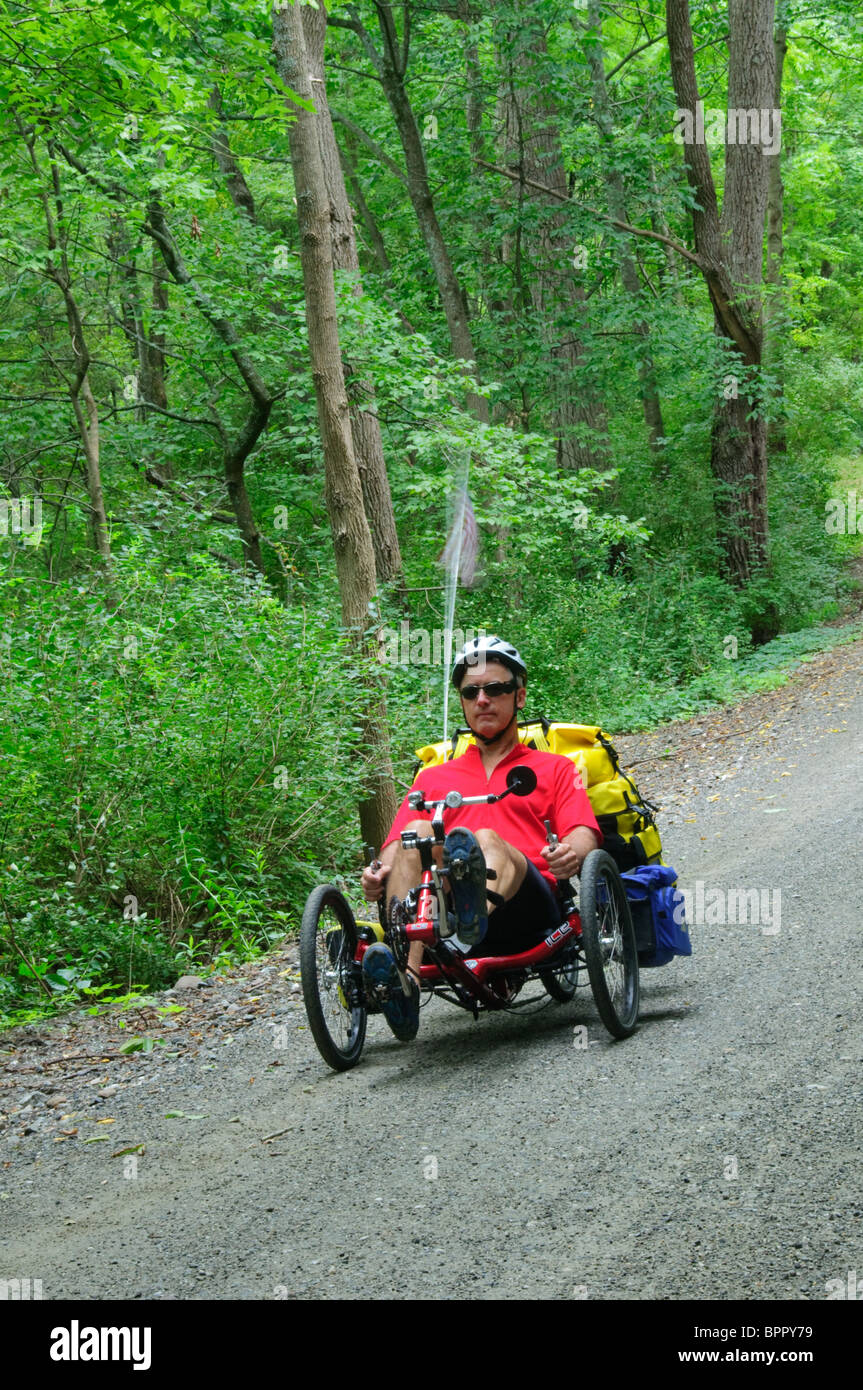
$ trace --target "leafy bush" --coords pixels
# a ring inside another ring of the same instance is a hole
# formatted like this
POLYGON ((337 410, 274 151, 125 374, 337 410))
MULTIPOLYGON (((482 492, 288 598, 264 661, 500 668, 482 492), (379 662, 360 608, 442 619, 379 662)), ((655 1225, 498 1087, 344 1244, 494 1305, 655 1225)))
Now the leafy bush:
POLYGON ((3 788, 3 900, 16 932, 17 948, 4 936, 0 972, 12 978, 23 997, 34 996, 36 974, 57 973, 72 959, 92 978, 156 985, 169 980, 181 942, 194 939, 249 954, 285 931, 295 918, 325 852, 337 873, 357 847, 336 833, 344 821, 343 804, 359 792, 349 753, 357 744, 358 715, 347 662, 330 608, 287 609, 259 582, 228 574, 205 553, 171 566, 136 543, 117 556, 110 580, 96 575, 86 584, 48 585, 38 579, 7 579, 4 596, 14 641, 6 646, 2 685, 7 714, 0 737, 3 788), (345 753, 337 766, 331 754, 336 745, 345 753))

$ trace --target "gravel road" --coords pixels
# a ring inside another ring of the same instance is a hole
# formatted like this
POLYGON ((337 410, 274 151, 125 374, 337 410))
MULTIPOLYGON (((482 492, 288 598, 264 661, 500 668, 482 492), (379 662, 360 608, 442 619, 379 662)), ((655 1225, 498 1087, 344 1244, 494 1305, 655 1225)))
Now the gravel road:
POLYGON ((817 656, 783 688, 700 720, 617 741, 645 791, 660 799, 666 859, 677 867, 681 885, 721 906, 715 890, 758 889, 771 920, 693 923, 694 956, 642 974, 642 1023, 631 1040, 613 1043, 597 1018, 588 989, 533 1016, 469 1016, 436 1001, 424 1009, 419 1038, 404 1047, 373 1017, 362 1063, 346 1075, 330 1074, 306 1029, 292 948, 124 1015, 73 1020, 1 1035, 0 1277, 41 1279, 44 1298, 224 1299, 325 1298, 826 1299, 828 1282, 862 1270, 860 908, 863 739, 863 642, 817 656), (131 1035, 153 1040, 153 1051, 116 1055, 131 1035))

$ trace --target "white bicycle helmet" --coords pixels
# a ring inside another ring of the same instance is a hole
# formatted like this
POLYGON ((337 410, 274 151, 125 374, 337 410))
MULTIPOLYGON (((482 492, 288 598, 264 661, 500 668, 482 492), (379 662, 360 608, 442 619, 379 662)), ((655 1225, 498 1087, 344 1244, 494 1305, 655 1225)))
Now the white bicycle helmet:
POLYGON ((452 683, 459 689, 467 667, 478 665, 483 660, 496 661, 505 665, 520 679, 522 684, 526 683, 527 668, 517 649, 512 645, 493 635, 485 635, 471 640, 460 650, 455 659, 452 672, 452 683))

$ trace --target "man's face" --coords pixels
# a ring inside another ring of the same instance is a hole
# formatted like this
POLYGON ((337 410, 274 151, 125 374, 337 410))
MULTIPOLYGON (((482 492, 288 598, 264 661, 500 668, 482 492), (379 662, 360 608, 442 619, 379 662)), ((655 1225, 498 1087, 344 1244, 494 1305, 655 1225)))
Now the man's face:
POLYGON ((462 708, 466 722, 473 732, 479 732, 486 738, 492 738, 505 729, 512 719, 514 699, 518 710, 523 708, 527 692, 522 686, 514 692, 504 693, 496 697, 489 697, 485 692, 485 687, 497 683, 511 682, 515 675, 508 667, 497 661, 487 660, 474 666, 468 666, 460 687, 460 694, 467 687, 479 687, 475 700, 466 700, 462 694, 462 708))

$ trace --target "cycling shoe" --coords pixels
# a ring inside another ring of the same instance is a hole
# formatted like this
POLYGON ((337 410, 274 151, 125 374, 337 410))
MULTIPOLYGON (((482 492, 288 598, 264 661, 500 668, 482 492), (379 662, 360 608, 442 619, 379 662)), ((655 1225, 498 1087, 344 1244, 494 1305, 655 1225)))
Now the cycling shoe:
POLYGON ((400 974, 391 950, 384 943, 375 943, 367 948, 362 959, 362 972, 367 995, 379 1006, 395 1036, 402 1041, 409 1041, 416 1037, 419 1024, 419 989, 413 976, 407 973, 410 990, 409 995, 405 995, 400 974))
POLYGON ((486 906, 487 890, 486 862, 481 848, 473 833, 465 827, 456 827, 446 836, 443 854, 443 867, 448 877, 455 910, 457 937, 467 945, 477 945, 486 934, 488 923, 486 906))

